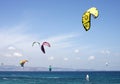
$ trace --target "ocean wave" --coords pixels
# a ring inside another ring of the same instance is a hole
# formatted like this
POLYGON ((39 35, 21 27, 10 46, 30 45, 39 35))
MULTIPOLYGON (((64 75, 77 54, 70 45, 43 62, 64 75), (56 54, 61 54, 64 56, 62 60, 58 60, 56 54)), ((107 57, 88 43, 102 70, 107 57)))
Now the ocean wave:
POLYGON ((39 78, 50 79, 59 79, 61 77, 41 77, 39 78))

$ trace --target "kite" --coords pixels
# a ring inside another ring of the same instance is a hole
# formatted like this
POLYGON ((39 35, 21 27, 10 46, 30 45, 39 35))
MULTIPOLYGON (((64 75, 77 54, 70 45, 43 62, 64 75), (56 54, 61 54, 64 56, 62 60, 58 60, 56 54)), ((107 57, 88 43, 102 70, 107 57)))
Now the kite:
POLYGON ((83 26, 87 32, 90 28, 91 24, 91 15, 95 18, 97 18, 99 14, 98 10, 96 9, 98 8, 93 7, 89 9, 83 14, 82 18, 82 22, 83 26))
POLYGON ((39 45, 41 44, 39 42, 33 42, 32 45, 33 47, 35 43, 36 44, 37 43, 39 45))
POLYGON ((24 67, 24 64, 29 61, 27 60, 21 60, 20 63, 21 67, 24 67))
POLYGON ((46 46, 50 47, 50 44, 47 42, 43 42, 42 46, 41 44, 41 49, 44 54, 45 54, 45 51, 44 46, 46 46))
POLYGON ((109 65, 107 61, 105 64, 107 68, 108 64, 109 65))

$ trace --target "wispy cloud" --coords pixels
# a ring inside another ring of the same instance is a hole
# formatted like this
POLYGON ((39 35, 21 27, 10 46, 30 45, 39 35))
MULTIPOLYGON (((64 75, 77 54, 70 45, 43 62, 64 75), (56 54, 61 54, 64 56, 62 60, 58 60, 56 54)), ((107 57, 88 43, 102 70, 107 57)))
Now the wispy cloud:
POLYGON ((53 36, 43 40, 43 41, 47 41, 51 43, 53 46, 54 47, 62 48, 71 47, 72 45, 73 39, 78 36, 78 34, 70 33, 72 34, 67 34, 55 36, 53 36))
POLYGON ((0 34, 0 38, 2 45, 0 46, 4 46, 13 44, 18 43, 27 39, 28 37, 29 39, 29 36, 24 34, 23 32, 25 31, 21 30, 25 27, 21 27, 21 29, 20 29, 17 27, 13 28, 15 27, 5 30, 2 30, 0 34))
POLYGON ((67 34, 55 36, 51 37, 45 40, 47 40, 53 42, 57 42, 64 41, 68 40, 68 39, 76 37, 78 34, 77 34, 71 33, 73 34, 67 34))

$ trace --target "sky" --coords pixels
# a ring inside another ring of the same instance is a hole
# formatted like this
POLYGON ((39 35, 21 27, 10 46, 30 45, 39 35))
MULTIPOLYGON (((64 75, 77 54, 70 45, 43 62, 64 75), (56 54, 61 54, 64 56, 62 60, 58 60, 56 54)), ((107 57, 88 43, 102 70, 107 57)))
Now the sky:
POLYGON ((29 62, 25 64, 26 68, 27 66, 36 67, 47 67, 51 64, 53 68, 54 67, 71 68, 76 69, 84 69, 107 70, 120 70, 120 30, 119 25, 120 23, 119 18, 120 20, 119 12, 120 14, 119 5, 120 1, 119 0, 113 1, 115 0, 0 0, 0 63, 6 65, 11 65, 20 66, 19 63, 20 60, 27 59, 29 62), (83 13, 91 7, 95 7, 99 10, 99 14, 98 18, 94 19, 91 15, 91 27, 89 31, 85 31, 85 30, 82 24, 82 17, 83 13), (37 44, 32 47, 32 43, 35 41, 40 42, 41 45, 43 43, 42 42, 46 41, 50 43, 51 47, 49 47, 45 46, 46 54, 43 54, 40 48, 37 44))

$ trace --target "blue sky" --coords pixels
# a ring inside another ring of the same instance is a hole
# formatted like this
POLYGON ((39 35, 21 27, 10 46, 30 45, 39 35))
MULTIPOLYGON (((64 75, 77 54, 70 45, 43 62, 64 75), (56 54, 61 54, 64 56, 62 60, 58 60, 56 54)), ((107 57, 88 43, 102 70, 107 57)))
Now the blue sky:
POLYGON ((105 69, 112 70, 120 70, 120 38, 119 40, 120 34, 119 21, 120 17, 119 15, 120 11, 118 10, 120 1, 106 0, 99 0, 95 1, 91 0, 1 0, 0 3, 0 42, 1 40, 0 49, 0 62, 5 64, 3 65, 15 65, 19 66, 19 61, 23 59, 27 59, 30 61, 24 66, 30 66, 47 67, 50 65, 57 67, 71 68, 80 69, 92 69, 101 70, 105 69), (98 18, 94 19, 95 18, 91 17, 91 28, 90 30, 86 32, 83 27, 82 22, 82 17, 83 13, 91 7, 95 7, 99 10, 99 14, 98 18), (41 43, 45 41, 47 41, 51 44, 51 48, 45 47, 46 51, 46 55, 42 53, 39 46, 35 45, 36 46, 32 47, 32 43, 35 41, 39 41, 41 43), (108 67, 106 67, 105 63, 108 63, 108 67))

